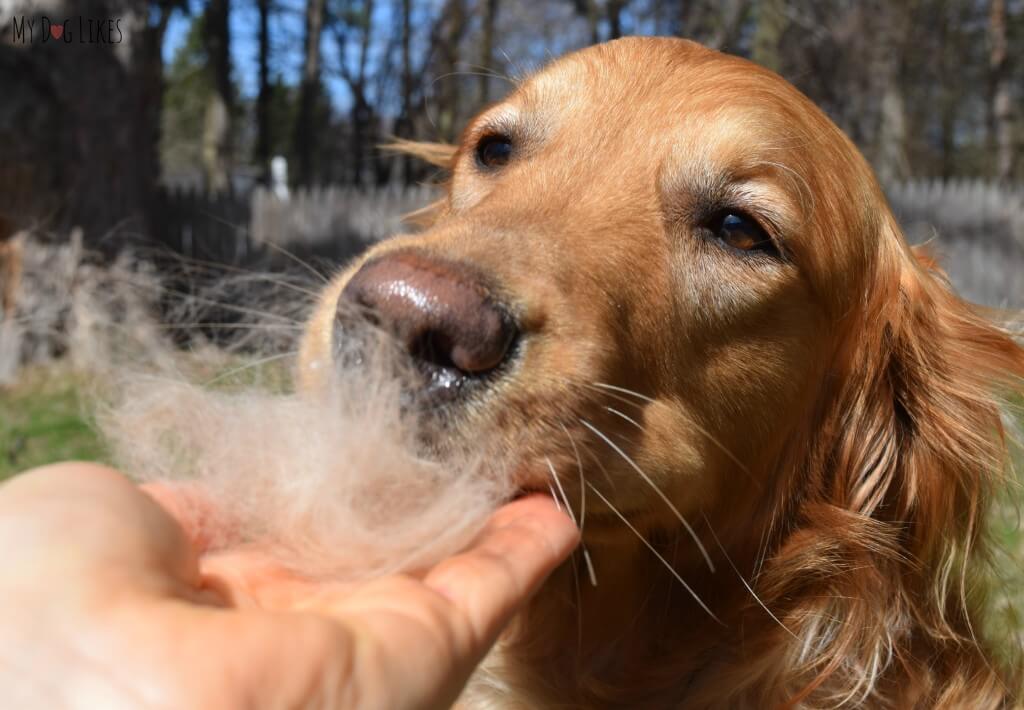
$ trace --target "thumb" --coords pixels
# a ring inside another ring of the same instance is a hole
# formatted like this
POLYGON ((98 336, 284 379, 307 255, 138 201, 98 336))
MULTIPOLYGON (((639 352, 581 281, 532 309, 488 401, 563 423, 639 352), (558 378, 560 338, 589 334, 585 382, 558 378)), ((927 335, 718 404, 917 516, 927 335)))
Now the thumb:
POLYGON ((320 600, 319 611, 337 619, 367 642, 356 645, 362 652, 352 665, 363 670, 353 680, 366 696, 385 690, 380 707, 446 707, 455 701, 470 676, 518 609, 525 605, 549 575, 573 551, 580 537, 575 526, 549 497, 532 496, 499 508, 471 548, 438 564, 419 581, 401 574, 372 582, 347 595, 320 600), (402 677, 401 685, 388 680, 402 677))

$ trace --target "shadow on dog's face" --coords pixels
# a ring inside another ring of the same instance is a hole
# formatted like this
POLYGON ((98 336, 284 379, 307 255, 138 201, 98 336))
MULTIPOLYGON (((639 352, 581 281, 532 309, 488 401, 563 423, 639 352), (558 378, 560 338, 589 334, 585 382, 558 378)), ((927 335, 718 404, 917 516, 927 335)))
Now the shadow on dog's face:
POLYGON ((316 389, 353 320, 365 317, 391 330, 416 366, 418 396, 444 425, 443 438, 454 445, 480 446, 513 463, 519 488, 547 490, 554 474, 577 512, 585 503, 588 540, 622 533, 614 508, 643 531, 677 527, 677 516, 754 510, 788 438, 808 418, 840 336, 838 324, 863 290, 884 203, 867 167, 847 139, 807 100, 776 75, 681 40, 623 40, 585 50, 557 61, 469 123, 453 158, 451 183, 435 220, 425 232, 383 242, 353 263, 325 289, 303 345, 300 376, 306 388, 316 389))

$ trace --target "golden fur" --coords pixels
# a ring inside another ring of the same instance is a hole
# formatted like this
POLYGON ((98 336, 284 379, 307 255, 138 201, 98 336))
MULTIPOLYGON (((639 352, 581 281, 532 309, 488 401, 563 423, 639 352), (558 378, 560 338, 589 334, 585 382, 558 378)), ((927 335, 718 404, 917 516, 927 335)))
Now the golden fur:
POLYGON ((452 171, 444 199, 427 212, 428 229, 382 243, 349 267, 326 289, 304 340, 301 375, 307 389, 319 386, 315 363, 329 359, 334 306, 347 279, 368 259, 399 248, 469 263, 492 279, 522 324, 523 346, 507 377, 461 416, 456 436, 501 443, 526 488, 546 488, 553 468, 582 525, 598 586, 588 584, 582 552, 554 576, 489 658, 463 697, 469 707, 794 707, 1014 707, 1016 684, 983 638, 979 581, 984 566, 986 511, 1007 465, 998 396, 1020 389, 1024 352, 1010 336, 953 294, 934 262, 907 244, 868 165, 851 142, 807 99, 770 71, 682 40, 629 38, 589 48, 555 62, 470 122, 457 148, 431 145, 410 149, 452 171), (732 254, 702 234, 700 226, 710 209, 741 209, 777 235, 784 255, 776 259, 732 254), (475 166, 474 145, 496 131, 513 139, 510 164, 490 172, 475 166))

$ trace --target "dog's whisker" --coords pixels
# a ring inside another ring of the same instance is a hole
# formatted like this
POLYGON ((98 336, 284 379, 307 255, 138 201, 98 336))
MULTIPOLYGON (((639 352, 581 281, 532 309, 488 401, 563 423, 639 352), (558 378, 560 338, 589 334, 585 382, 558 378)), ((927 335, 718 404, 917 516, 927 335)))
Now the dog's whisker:
MULTIPOLYGON (((303 320, 264 310, 249 308, 235 304, 206 297, 196 294, 165 287, 161 292, 177 297, 181 297, 184 302, 191 304, 202 304, 232 312, 252 316, 260 321, 270 318, 300 326, 304 325, 303 320)), ((115 280, 114 283, 121 283, 134 286, 142 285, 130 280, 115 280)))
MULTIPOLYGON (((657 403, 654 399, 648 396, 627 388, 600 382, 594 382, 587 386, 606 391, 607 395, 617 400, 630 403, 631 405, 642 409, 647 404, 657 403), (618 392, 636 398, 639 402, 631 401, 610 392, 618 392)), ((689 423, 696 431, 704 436, 746 474, 759 490, 763 489, 762 484, 739 458, 706 429, 692 419, 689 423)), ((633 420, 626 417, 619 411, 612 412, 636 424, 633 420)))
POLYGON ((559 477, 549 457, 545 457, 545 459, 553 480, 564 503, 567 512, 575 525, 579 526, 574 512, 573 511, 559 477))
MULTIPOLYGON (((578 447, 574 439, 564 424, 558 423, 569 440, 572 448, 577 466, 580 484, 580 503, 579 526, 580 534, 582 539, 585 526, 586 510, 586 497, 587 483, 578 447)), ((595 568, 586 544, 581 543, 582 554, 591 584, 594 588, 598 586, 595 568)))
MULTIPOLYGON (((330 282, 330 278, 286 248, 278 244, 268 241, 263 241, 262 244, 286 257, 305 269, 319 280, 326 284, 330 282)), ((199 212, 213 221, 229 227, 238 229, 238 226, 231 222, 208 211, 202 210, 199 212)), ((240 229, 241 232, 248 234, 248 230, 244 229, 240 229)))
POLYGON ((715 621, 721 625, 726 626, 710 609, 707 605, 671 564, 640 532, 597 488, 588 483, 590 489, 638 538, 684 588, 707 614, 715 621))
POLYGON ((713 563, 709 554, 693 528, 669 498, 645 472, 617 445, 608 437, 586 420, 580 419, 581 423, 599 437, 638 473, 642 478, 668 507, 683 526, 699 550, 712 574, 716 571, 713 563))
POLYGON ((577 445, 574 438, 563 423, 558 423, 569 440, 573 451, 577 466, 580 482, 580 519, 579 528, 581 537, 584 531, 586 514, 586 481, 581 459, 577 445))
POLYGON ((644 429, 643 425, 638 422, 632 418, 620 411, 616 409, 611 407, 605 406, 604 409, 609 412, 619 417, 633 425, 640 430, 643 431, 644 429))
POLYGON ((634 400, 613 392, 608 391, 590 384, 583 384, 581 385, 577 385, 600 393, 601 395, 642 411, 646 404, 646 403, 634 400))
POLYGON ((185 330, 218 329, 257 330, 289 330, 299 332, 303 331, 303 326, 287 323, 276 323, 270 324, 248 323, 210 322, 191 322, 178 324, 174 323, 158 323, 153 327, 163 330, 185 330))
POLYGON ((595 569, 588 549, 584 546, 582 550, 582 553, 588 573, 591 585, 597 588, 598 583, 595 569))
POLYGON ((218 375, 204 382, 202 386, 206 387, 246 371, 257 368, 270 363, 296 356, 299 351, 288 351, 249 362, 244 365, 234 368, 218 375))
POLYGON ((188 277, 197 272, 210 275, 232 274, 236 275, 235 283, 249 282, 266 283, 288 289, 307 296, 312 300, 316 300, 321 294, 311 288, 305 288, 281 275, 266 271, 259 271, 231 265, 191 258, 176 254, 170 255, 174 260, 191 267, 191 274, 188 268, 183 268, 182 272, 188 277))
POLYGON ((262 242, 268 247, 276 251, 305 269, 316 278, 325 284, 330 283, 330 277, 314 267, 309 263, 296 255, 287 249, 277 244, 270 242, 262 242))
POLYGON ((600 382, 593 382, 592 385, 601 389, 613 391, 632 396, 645 402, 650 403, 656 403, 656 400, 648 396, 627 388, 600 382))
POLYGON ((607 469, 599 456, 588 446, 581 447, 581 453, 587 456, 592 463, 597 466, 610 489, 614 490, 618 487, 615 479, 607 469))
POLYGON ((798 641, 801 639, 775 615, 762 600, 734 563, 712 527, 706 515, 703 515, 704 519, 715 543, 721 552, 729 566, 730 566, 742 584, 757 603, 775 622, 793 638, 798 641))
POLYGON ((552 498, 558 510, 562 512, 563 507, 558 496, 557 496, 554 488, 549 482, 548 488, 552 498))

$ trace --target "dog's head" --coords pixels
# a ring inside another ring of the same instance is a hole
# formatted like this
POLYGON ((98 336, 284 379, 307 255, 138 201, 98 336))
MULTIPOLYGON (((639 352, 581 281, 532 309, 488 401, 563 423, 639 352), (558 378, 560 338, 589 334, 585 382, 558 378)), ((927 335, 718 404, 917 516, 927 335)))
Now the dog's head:
MULTIPOLYGON (((614 481, 614 504, 639 522, 676 524, 671 508, 654 502, 658 488, 684 515, 762 483, 764 462, 771 460, 809 409, 833 360, 845 321, 860 309, 871 267, 884 245, 885 203, 860 155, 831 123, 793 88, 768 71, 679 40, 622 40, 580 52, 555 63, 470 122, 450 159, 452 179, 427 231, 383 242, 354 263, 325 291, 305 343, 303 358, 306 386, 316 387, 314 364, 329 362, 352 305, 367 309, 394 328, 425 373, 425 382, 449 422, 448 437, 505 442, 501 454, 521 460, 522 486, 548 488, 550 459, 566 486, 579 489, 577 451, 603 493, 614 481)), ((595 525, 604 507, 594 499, 587 514, 595 525)))
MULTIPOLYGON (((307 388, 317 388, 355 307, 391 328, 419 366, 422 392, 445 422, 445 440, 485 446, 514 463, 519 487, 546 489, 555 476, 575 509, 586 508, 586 541, 612 540, 625 532, 620 515, 644 535, 696 526, 673 550, 673 563, 691 571, 726 549, 748 575, 759 553, 780 559, 777 576, 763 575, 764 596, 798 636, 828 612, 801 615, 801 594, 838 595, 821 573, 839 584, 863 552, 893 562, 877 574, 903 575, 899 561, 935 559, 948 566, 973 543, 989 477, 1002 451, 992 385, 1008 372, 1024 373, 1021 349, 952 294, 939 274, 906 245, 873 174, 855 147, 810 101, 772 72, 683 40, 633 38, 595 46, 555 62, 469 122, 456 149, 422 150, 452 171, 445 197, 431 210, 426 231, 381 243, 351 265, 325 290, 304 342, 302 378, 307 388)), ((815 658, 787 657, 804 682, 837 669, 836 654, 861 652, 877 660, 881 648, 832 630, 815 658)), ((932 633, 966 634, 926 572, 912 594, 935 595, 932 633)), ((863 609, 849 623, 885 636, 885 607, 876 620, 863 609)), ((875 600, 884 606, 917 603, 895 597, 875 600)), ((864 572, 859 583, 892 587, 864 572)))

